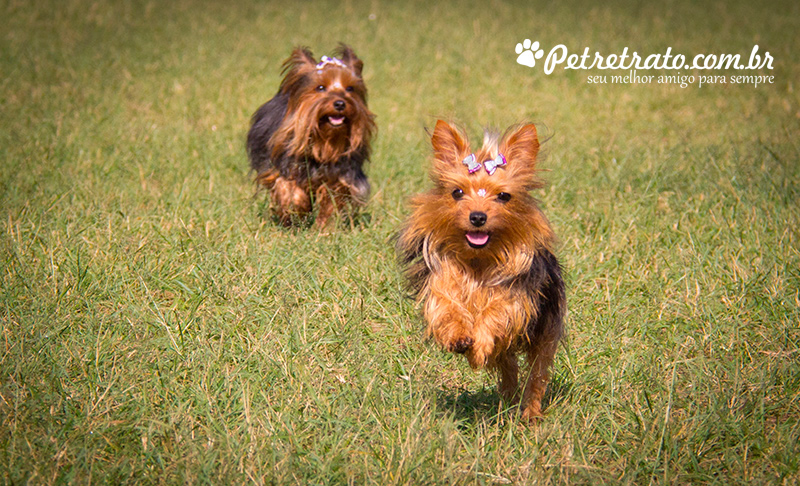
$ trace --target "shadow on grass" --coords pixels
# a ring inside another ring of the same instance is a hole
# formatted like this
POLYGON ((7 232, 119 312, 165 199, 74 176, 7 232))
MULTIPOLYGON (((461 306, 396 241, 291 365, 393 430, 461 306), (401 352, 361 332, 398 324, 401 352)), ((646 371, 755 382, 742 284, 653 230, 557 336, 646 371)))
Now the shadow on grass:
MULTIPOLYGON (((271 209, 268 196, 266 198, 259 200, 255 210, 255 217, 266 221, 271 225, 285 233, 290 233, 295 234, 299 231, 304 231, 311 230, 314 226, 318 212, 315 209, 311 214, 304 216, 292 216, 291 221, 287 224, 283 224, 271 209)), ((352 215, 348 214, 341 215, 331 224, 330 231, 340 231, 370 228, 372 221, 372 213, 365 210, 361 210, 352 215)))
MULTIPOLYGON (((500 425, 516 417, 519 411, 518 403, 511 404, 504 402, 494 386, 490 388, 483 387, 479 390, 473 391, 464 389, 454 390, 438 390, 437 395, 437 402, 441 405, 440 410, 445 414, 452 413, 460 429, 471 429, 479 423, 483 423, 490 426, 500 425)), ((564 402, 571 393, 574 384, 565 377, 557 375, 553 377, 543 398, 542 407, 546 415, 551 404, 564 402)))
POLYGON ((459 424, 459 428, 470 428, 480 422, 486 422, 492 425, 496 424, 502 414, 511 413, 516 410, 516 406, 509 407, 504 403, 494 387, 488 389, 484 387, 477 391, 472 391, 463 389, 457 390, 439 390, 437 394, 437 403, 441 404, 441 410, 445 413, 452 413, 454 418, 459 424))

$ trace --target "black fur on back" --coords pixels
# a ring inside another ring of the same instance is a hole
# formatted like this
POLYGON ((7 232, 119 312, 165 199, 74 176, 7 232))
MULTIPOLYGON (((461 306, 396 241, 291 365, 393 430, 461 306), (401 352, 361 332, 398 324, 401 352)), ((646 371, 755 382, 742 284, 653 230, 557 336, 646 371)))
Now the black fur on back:
POLYGON ((341 158, 334 164, 321 164, 311 157, 298 160, 282 151, 276 159, 272 159, 273 147, 270 141, 274 133, 280 128, 287 111, 289 97, 288 93, 279 92, 275 96, 259 108, 252 117, 252 124, 247 137, 247 150, 251 168, 259 174, 272 168, 277 169, 281 176, 301 183, 305 181, 334 181, 341 178, 351 181, 353 185, 361 189, 365 194, 369 194, 369 183, 362 168, 369 156, 369 146, 365 145, 348 156, 341 158))
POLYGON ((250 128, 247 139, 247 151, 250 161, 251 169, 259 173, 263 172, 271 167, 270 159, 271 147, 269 143, 272 136, 279 128, 287 111, 289 94, 279 92, 276 96, 261 106, 252 116, 250 128))
POLYGON ((565 289, 561 267, 555 256, 550 251, 541 250, 535 257, 527 274, 523 275, 520 282, 526 289, 528 293, 536 302, 538 310, 538 316, 529 323, 526 332, 528 339, 532 341, 544 336, 548 338, 557 340, 561 337, 563 330, 563 324, 566 312, 566 302, 565 289))

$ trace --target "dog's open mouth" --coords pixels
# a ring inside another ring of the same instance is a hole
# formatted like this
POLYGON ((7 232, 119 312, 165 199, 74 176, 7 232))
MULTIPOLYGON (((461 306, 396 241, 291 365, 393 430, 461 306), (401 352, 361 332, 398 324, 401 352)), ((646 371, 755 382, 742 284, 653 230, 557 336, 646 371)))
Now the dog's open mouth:
POLYGON ((340 126, 344 124, 347 118, 343 116, 339 116, 329 115, 327 118, 328 123, 333 126, 336 127, 340 126))
POLYGON ((466 233, 466 238, 469 245, 473 248, 481 248, 487 245, 490 238, 490 234, 486 232, 476 231, 470 231, 466 233))

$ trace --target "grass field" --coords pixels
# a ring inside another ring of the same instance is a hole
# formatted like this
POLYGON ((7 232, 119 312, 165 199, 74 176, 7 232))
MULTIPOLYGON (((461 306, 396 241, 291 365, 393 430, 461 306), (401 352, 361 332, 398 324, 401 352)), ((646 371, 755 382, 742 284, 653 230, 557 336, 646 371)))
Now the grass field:
POLYGON ((11 484, 796 484, 800 481, 800 31, 798 2, 605 2, 468 2, 454 6, 424 2, 220 2, 180 0, 173 2, 24 2, 0 1, 0 107, 0 483, 11 484), (557 356, 545 421, 529 428, 499 401, 492 376, 471 371, 462 357, 445 354, 423 338, 420 314, 403 288, 390 239, 407 213, 405 198, 426 188, 430 149, 426 133, 438 117, 458 120, 477 138, 481 128, 534 120, 548 137, 542 168, 549 185, 537 193, 560 238, 558 252, 568 275, 568 336, 557 356), (296 44, 308 45, 321 56, 341 41, 351 44, 362 58, 379 131, 368 170, 374 193, 360 223, 324 237, 309 229, 281 229, 263 216, 264 195, 256 196, 243 147, 250 114, 276 91, 280 64, 296 44), (516 64, 514 46, 526 38, 580 52, 620 53, 625 47, 643 53, 749 53, 755 43, 774 58, 774 83, 763 85, 588 84, 587 75, 611 75, 608 71, 557 70, 550 75, 516 64))

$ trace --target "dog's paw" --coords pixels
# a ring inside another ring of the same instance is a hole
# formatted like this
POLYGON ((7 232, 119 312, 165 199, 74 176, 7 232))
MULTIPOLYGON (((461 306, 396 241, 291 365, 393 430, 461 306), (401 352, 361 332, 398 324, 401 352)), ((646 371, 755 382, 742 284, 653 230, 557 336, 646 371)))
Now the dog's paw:
POLYGON ((465 353, 467 358, 468 362, 472 368, 477 370, 486 366, 488 361, 489 355, 483 350, 478 348, 478 346, 474 346, 465 353))
POLYGON ((544 415, 541 409, 541 405, 539 401, 528 404, 522 411, 521 416, 522 421, 526 422, 530 424, 535 424, 540 422, 544 417, 544 415))
POLYGON ((475 341, 471 347, 466 353, 466 357, 470 365, 474 369, 479 369, 485 367, 493 357, 495 349, 494 343, 490 336, 478 333, 475 338, 475 341))
POLYGON ((472 346, 474 344, 474 340, 470 337, 460 337, 449 343, 447 347, 448 351, 453 352, 460 354, 466 353, 472 346))

